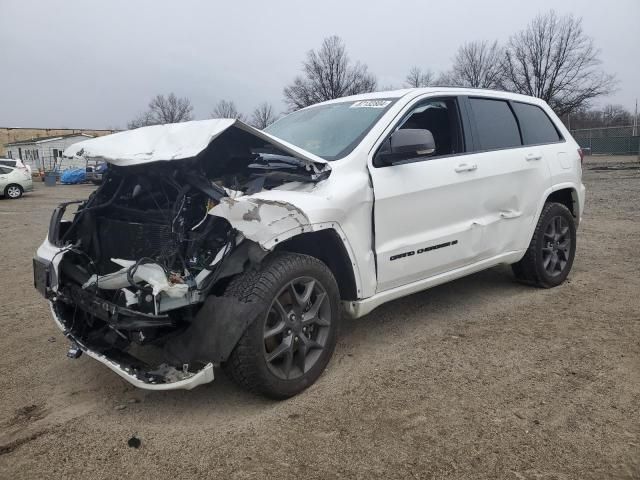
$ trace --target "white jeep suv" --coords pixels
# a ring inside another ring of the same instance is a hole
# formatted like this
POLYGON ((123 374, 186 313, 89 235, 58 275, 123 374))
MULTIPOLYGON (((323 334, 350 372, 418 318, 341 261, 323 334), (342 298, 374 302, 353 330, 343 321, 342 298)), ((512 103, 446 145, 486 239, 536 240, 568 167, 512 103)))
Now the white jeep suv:
POLYGON ((516 279, 544 288, 560 285, 570 272, 576 248, 576 231, 584 206, 580 148, 547 104, 536 98, 496 91, 455 88, 425 88, 366 94, 333 100, 295 111, 262 131, 228 118, 140 128, 75 144, 64 153, 109 162, 103 184, 86 200, 79 202, 72 220, 64 220, 66 203, 54 210, 48 236, 34 258, 35 285, 50 303, 54 319, 72 343, 69 356, 87 353, 138 387, 149 389, 188 389, 213 380, 215 366, 221 366, 242 386, 279 399, 299 393, 321 375, 333 353, 342 310, 350 317, 360 317, 383 303, 500 264, 512 264, 516 279))

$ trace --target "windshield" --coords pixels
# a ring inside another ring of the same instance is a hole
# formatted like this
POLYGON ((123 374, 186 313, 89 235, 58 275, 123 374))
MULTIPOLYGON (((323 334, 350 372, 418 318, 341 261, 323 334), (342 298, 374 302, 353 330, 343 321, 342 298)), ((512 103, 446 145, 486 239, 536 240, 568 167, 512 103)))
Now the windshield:
POLYGON ((328 104, 308 108, 291 113, 265 129, 266 132, 314 154, 326 160, 335 160, 343 157, 352 151, 376 122, 397 99, 375 99, 328 104))

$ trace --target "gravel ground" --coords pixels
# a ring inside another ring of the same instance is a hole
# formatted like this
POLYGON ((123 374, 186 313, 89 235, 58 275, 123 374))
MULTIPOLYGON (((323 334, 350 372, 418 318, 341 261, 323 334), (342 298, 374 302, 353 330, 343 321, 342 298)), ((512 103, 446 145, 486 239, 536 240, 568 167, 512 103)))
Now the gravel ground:
POLYGON ((196 477, 227 478, 496 478, 527 479, 640 478, 640 213, 640 164, 636 158, 589 158, 586 165, 587 211, 579 232, 578 250, 572 274, 563 286, 546 291, 515 284, 508 266, 498 267, 382 306, 363 319, 344 322, 339 343, 329 368, 314 386, 300 396, 283 402, 268 401, 243 392, 220 374, 214 382, 190 392, 151 393, 135 389, 86 355, 74 361, 65 358, 67 344, 50 318, 47 306, 32 287, 31 256, 45 235, 50 212, 59 201, 87 196, 92 186, 41 187, 18 201, 0 200, 0 239, 2 244, 0 334, 0 478, 192 478, 196 477))

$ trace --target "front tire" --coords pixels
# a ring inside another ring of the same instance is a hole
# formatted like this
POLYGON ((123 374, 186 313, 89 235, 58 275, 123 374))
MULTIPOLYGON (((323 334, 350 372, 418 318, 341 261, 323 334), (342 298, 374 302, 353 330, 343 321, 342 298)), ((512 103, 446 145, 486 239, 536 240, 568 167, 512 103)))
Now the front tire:
POLYGON ((565 281, 571 269, 574 260, 576 248, 576 229, 574 217, 565 205, 557 203, 546 203, 543 209, 529 246, 525 255, 520 261, 512 265, 513 272, 517 279, 525 283, 544 288, 551 288, 559 285, 565 281))
POLYGON ((20 185, 16 184, 10 184, 5 188, 4 193, 5 197, 9 198, 10 199, 17 199, 21 197, 23 193, 23 189, 20 185))
POLYGON ((296 395, 314 383, 326 367, 332 355, 337 339, 340 311, 338 286, 331 272, 325 264, 316 258, 306 255, 284 252, 269 256, 258 269, 247 271, 233 279, 225 291, 225 296, 233 297, 243 302, 256 302, 262 306, 263 313, 246 330, 223 367, 228 376, 242 387, 272 398, 283 399, 296 395))

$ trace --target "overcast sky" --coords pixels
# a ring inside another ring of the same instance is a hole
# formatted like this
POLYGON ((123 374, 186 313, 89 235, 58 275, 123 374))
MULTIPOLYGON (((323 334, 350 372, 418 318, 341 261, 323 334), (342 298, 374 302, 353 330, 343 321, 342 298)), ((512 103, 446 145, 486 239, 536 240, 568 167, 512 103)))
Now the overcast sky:
POLYGON ((640 0, 601 2, 537 0, 533 2, 482 0, 429 2, 424 1, 322 0, 318 2, 286 1, 177 1, 109 0, 100 2, 68 0, 0 0, 0 126, 93 128, 122 127, 144 109, 154 94, 172 92, 191 98, 196 118, 206 118, 219 99, 233 100, 241 111, 248 113, 259 103, 267 100, 283 111, 282 89, 297 73, 307 51, 320 45, 324 37, 334 34, 343 37, 351 58, 366 63, 381 85, 401 86, 412 64, 438 71, 448 69, 457 46, 466 41, 481 39, 505 41, 514 32, 523 28, 537 13, 554 7, 559 14, 570 13, 583 17, 584 30, 595 39, 605 70, 618 76, 620 90, 600 103, 619 103, 631 109, 640 93, 640 54, 638 50, 638 31, 640 27, 640 0))

